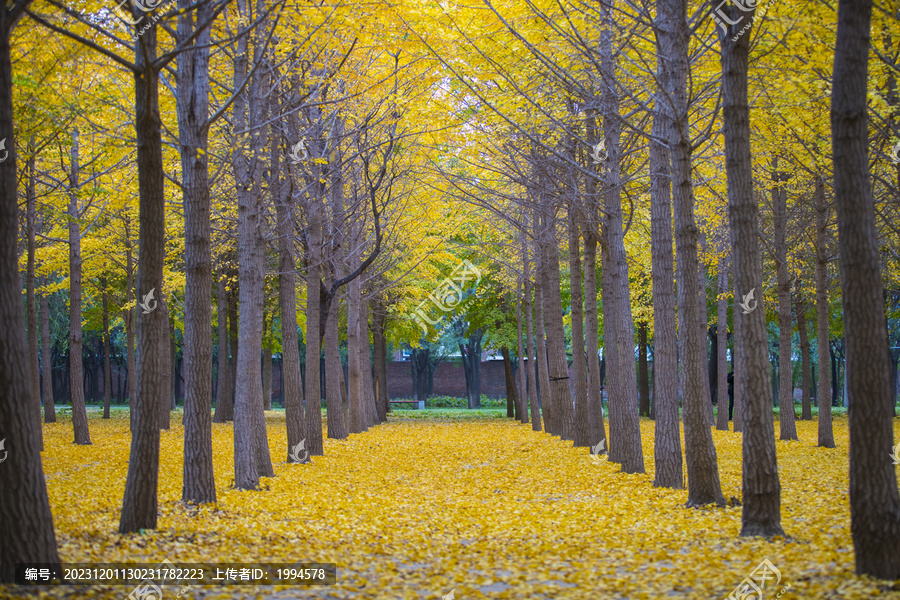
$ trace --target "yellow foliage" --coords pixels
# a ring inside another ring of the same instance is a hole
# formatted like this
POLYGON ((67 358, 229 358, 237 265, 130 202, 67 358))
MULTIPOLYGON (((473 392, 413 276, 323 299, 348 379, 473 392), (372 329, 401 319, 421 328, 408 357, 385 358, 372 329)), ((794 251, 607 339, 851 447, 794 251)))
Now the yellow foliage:
MULTIPOLYGON (((782 523, 789 539, 739 539, 741 508, 685 509, 687 491, 653 488, 653 421, 641 420, 647 475, 625 475, 604 457, 598 466, 585 450, 504 419, 412 419, 392 416, 388 423, 344 441, 325 440, 325 455, 305 465, 287 464, 283 412, 267 413, 269 440, 277 477, 263 480, 266 491, 244 492, 228 489, 233 470, 232 425, 213 424, 214 462, 219 504, 191 508, 180 503, 183 429, 176 414, 171 431, 162 431, 158 531, 123 536, 116 533, 129 453, 128 419, 123 414, 107 421, 90 417, 94 446, 72 446, 70 421, 45 425, 43 462, 63 562, 139 562, 318 561, 338 564, 338 586, 292 590, 298 597, 339 598, 439 598, 455 587, 457 598, 723 598, 766 557, 783 573, 779 588, 792 585, 783 598, 827 598, 900 597, 887 583, 854 576, 848 501, 847 418, 835 418, 836 450, 816 448, 816 422, 797 422, 799 442, 776 442, 782 490, 782 523)), ((713 430, 725 497, 741 496, 741 435, 713 430)), ((123 598, 127 587, 43 588, 51 598, 123 598)), ((273 589, 212 586, 187 592, 193 598, 262 597, 273 589)))

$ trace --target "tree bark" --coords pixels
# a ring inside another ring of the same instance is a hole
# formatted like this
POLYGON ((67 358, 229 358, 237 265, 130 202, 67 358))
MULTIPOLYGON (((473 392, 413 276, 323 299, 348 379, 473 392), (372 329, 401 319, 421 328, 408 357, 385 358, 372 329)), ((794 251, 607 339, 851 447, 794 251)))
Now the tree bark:
POLYGON ((721 491, 716 454, 709 423, 709 389, 708 385, 705 304, 701 302, 702 287, 699 274, 698 245, 699 232, 695 223, 692 178, 692 155, 687 93, 689 28, 687 22, 687 0, 657 0, 659 19, 657 25, 662 65, 666 72, 666 94, 671 104, 669 135, 675 232, 678 311, 682 369, 685 448, 688 477, 688 506, 700 506, 712 503, 724 506, 725 500, 721 491))
POLYGON ((77 129, 73 131, 72 147, 70 153, 68 226, 70 281, 69 291, 70 301, 69 347, 69 375, 70 387, 69 391, 74 433, 74 443, 82 445, 91 444, 86 411, 84 393, 82 308, 82 274, 81 241, 77 190, 80 186, 79 181, 79 135, 77 129))
POLYGON ((796 281, 796 304, 797 326, 799 335, 801 355, 801 385, 802 391, 801 410, 801 420, 812 420, 811 409, 811 352, 807 324, 806 313, 808 306, 803 298, 800 283, 799 277, 796 281))
POLYGON ((29 150, 31 154, 26 163, 27 180, 26 187, 26 235, 27 239, 26 298, 28 358, 31 392, 38 424, 37 432, 39 448, 42 452, 44 448, 41 424, 41 405, 37 316, 35 300, 35 244, 36 194, 35 159, 33 153, 33 138, 29 150))
POLYGON ((516 373, 517 381, 517 386, 519 403, 516 408, 517 418, 521 423, 526 424, 529 422, 528 412, 527 381, 527 376, 525 354, 525 341, 523 336, 524 324, 522 286, 522 281, 520 278, 517 285, 517 301, 516 310, 517 332, 517 349, 518 369, 516 373))
POLYGON ((168 307, 166 300, 166 294, 161 293, 159 300, 159 310, 163 312, 165 316, 164 329, 164 352, 162 366, 162 395, 159 399, 158 408, 159 427, 166 430, 170 429, 170 406, 172 391, 172 354, 170 351, 170 347, 172 335, 168 307))
POLYGON ((900 578, 900 505, 895 468, 885 457, 892 454, 893 433, 890 370, 878 241, 869 177, 867 114, 867 74, 872 0, 839 0, 831 111, 832 139, 847 361, 846 373, 850 438, 849 448, 851 529, 856 557, 856 574, 891 580, 900 578))
MULTIPOLYGON (((48 563, 57 567, 60 563, 41 460, 38 433, 41 424, 35 420, 24 323, 21 301, 21 280, 19 275, 17 244, 18 235, 17 172, 15 141, 10 136, 7 160, 0 164, 0 328, 4 333, 0 338, 0 387, 4 392, 0 397, 0 438, 6 441, 3 455, 6 459, 0 470, 0 582, 14 582, 15 564, 21 562, 48 563)), ((14 129, 9 35, 13 24, 6 3, 0 9, 0 130, 12 133, 14 129)))
MULTIPOLYGON (((673 264, 674 265, 671 212, 669 151, 665 141, 668 134, 671 110, 660 90, 655 101, 651 139, 649 143, 651 186, 650 190, 651 212, 651 232, 652 284, 654 327, 654 386, 655 438, 654 444, 655 472, 654 486, 683 489, 683 463, 679 422, 676 319, 673 264)), ((664 88, 666 72, 659 53, 657 74, 660 89, 664 88)))
POLYGON ((719 262, 718 285, 717 318, 717 324, 716 328, 717 340, 717 430, 729 431, 728 391, 727 340, 727 318, 728 302, 727 297, 728 289, 728 270, 727 259, 723 256, 719 262))
MULTIPOLYGON (((204 27, 191 42, 191 48, 178 55, 176 107, 178 119, 179 147, 181 162, 185 241, 184 384, 184 448, 182 501, 190 503, 216 502, 216 494, 213 470, 211 405, 212 397, 212 272, 210 216, 211 208, 208 168, 209 57, 210 27, 204 27)), ((213 5, 202 3, 191 11, 192 0, 178 0, 180 14, 177 27, 178 42, 183 42, 195 33, 195 26, 211 19, 213 5)), ((226 397, 230 408, 230 384, 218 392, 226 397)), ((224 331, 224 321, 219 328, 220 341, 224 331)), ((227 372, 228 352, 225 344, 225 363, 227 372)), ((218 414, 220 402, 217 397, 216 410, 218 414)), ((220 365, 223 346, 220 342, 220 365)), ((220 369, 219 380, 221 384, 223 374, 220 369)), ((219 320, 225 315, 220 311, 219 320)))
POLYGON ((123 319, 125 323, 126 335, 126 352, 129 405, 129 412, 130 430, 133 434, 136 414, 136 383, 137 385, 135 346, 136 307, 131 306, 134 301, 134 270, 130 228, 130 219, 126 213, 123 217, 125 236, 126 260, 126 303, 131 307, 123 310, 123 319))
POLYGON ((647 359, 648 329, 648 325, 646 321, 640 321, 639 327, 638 374, 640 406, 640 415, 650 418, 650 391, 648 363, 647 359))
MULTIPOLYGON (((49 319, 49 302, 46 294, 42 293, 40 298, 41 306, 41 321, 42 347, 41 351, 42 357, 42 384, 44 407, 44 419, 46 423, 52 423, 56 422, 55 406, 54 402, 53 385, 52 355, 49 319)), ((42 285, 47 282, 43 280, 42 285)))
POLYGON ((218 337, 218 369, 215 413, 213 417, 213 423, 224 423, 233 419, 232 374, 229 345, 228 320, 229 309, 228 304, 228 295, 226 287, 226 277, 224 272, 219 272, 217 279, 217 315, 218 337))
POLYGON ((540 229, 538 223, 540 214, 535 211, 534 226, 535 254, 537 261, 535 272, 535 299, 536 325, 535 329, 537 362, 538 367, 539 397, 545 432, 551 435, 557 435, 554 411, 550 388, 550 380, 548 368, 547 349, 545 333, 545 305, 543 298, 545 294, 544 273, 541 263, 545 260, 541 246, 540 229))
POLYGON ((110 350, 109 327, 108 300, 106 290, 106 281, 103 277, 100 283, 102 290, 102 314, 103 336, 104 372, 104 406, 103 419, 110 419, 111 385, 111 371, 110 350))
POLYGON ((589 444, 592 448, 606 441, 606 435, 603 415, 602 394, 602 384, 598 352, 599 345, 598 336, 599 329, 597 303, 596 256, 598 240, 596 210, 596 201, 591 199, 591 208, 584 222, 584 284, 585 306, 585 332, 589 421, 589 444))
POLYGON ((568 212, 569 256, 572 344, 575 406, 573 416, 574 447, 590 447, 590 431, 586 365, 584 338, 584 324, 580 251, 579 246, 580 235, 575 208, 571 205, 568 212))
POLYGON ((793 399, 792 358, 792 324, 790 279, 788 271, 786 230, 787 226, 787 192, 780 183, 786 180, 788 175, 778 170, 778 160, 776 156, 773 160, 773 176, 774 184, 772 190, 775 259, 778 291, 779 337, 779 372, 780 440, 797 440, 793 399))
MULTIPOLYGON (((742 536, 771 536, 784 534, 780 524, 780 489, 775 448, 773 415, 769 402, 771 390, 767 375, 767 339, 764 309, 757 306, 756 310, 740 315, 736 338, 738 364, 735 371, 740 397, 740 405, 736 394, 736 409, 742 411, 743 429, 743 471, 742 536)), ((735 302, 755 290, 761 303, 762 275, 759 253, 758 207, 753 192, 752 165, 747 87, 749 48, 752 35, 749 30, 732 42, 736 29, 732 27, 732 32, 720 32, 723 98, 723 106, 729 215, 735 271, 735 302)), ((754 11, 744 12, 736 7, 728 6, 730 21, 752 20, 754 11)))
POLYGON ((515 377, 513 373, 509 349, 505 346, 501 348, 501 353, 503 357, 504 364, 505 388, 508 412, 506 417, 513 418, 514 414, 509 414, 509 408, 517 405, 519 401, 518 393, 516 388, 515 377))
POLYGON ((828 233, 827 229, 828 213, 824 190, 824 182, 821 177, 816 180, 816 303, 817 329, 817 352, 819 375, 817 391, 818 409, 818 447, 835 448, 831 413, 832 403, 832 364, 829 325, 829 303, 828 290, 829 286, 827 265, 828 259, 828 233))
MULTIPOLYGON (((378 422, 385 422, 388 407, 387 372, 387 342, 385 334, 385 308, 380 299, 373 302, 372 317, 372 323, 375 382, 375 394, 378 422)), ((336 407, 340 408, 339 402, 336 407)))
POLYGON ((610 437, 609 460, 622 464, 622 473, 645 473, 640 428, 638 391, 634 347, 634 326, 631 309, 627 253, 625 249, 621 201, 620 152, 619 142, 622 128, 616 79, 612 32, 612 7, 607 5, 602 8, 606 25, 600 32, 600 71, 602 83, 601 111, 603 118, 605 142, 608 149, 605 200, 606 222, 606 242, 603 254, 604 327, 613 333, 604 337, 606 348, 612 351, 611 356, 615 364, 610 372, 610 437), (611 321, 611 329, 606 326, 607 318, 611 321))
POLYGON ((524 307, 526 327, 526 350, 528 354, 526 381, 530 406, 532 430, 538 432, 542 431, 541 413, 538 404, 537 391, 538 381, 537 369, 538 359, 536 353, 534 339, 534 326, 532 292, 532 284, 530 278, 530 261, 526 247, 523 242, 522 250, 524 266, 524 307))
MULTIPOLYGON (((168 350, 165 311, 158 310, 136 311, 137 344, 135 374, 134 421, 119 533, 130 533, 145 529, 155 529, 157 521, 157 498, 160 438, 158 423, 158 402, 167 395, 163 386, 163 367, 168 350)), ((137 292, 143 301, 153 289, 160 297, 163 292, 163 269, 165 258, 165 203, 161 132, 158 96, 159 73, 156 69, 157 26, 154 22, 141 36, 141 43, 135 45, 137 71, 135 75, 135 113, 139 194, 139 236, 137 292)))

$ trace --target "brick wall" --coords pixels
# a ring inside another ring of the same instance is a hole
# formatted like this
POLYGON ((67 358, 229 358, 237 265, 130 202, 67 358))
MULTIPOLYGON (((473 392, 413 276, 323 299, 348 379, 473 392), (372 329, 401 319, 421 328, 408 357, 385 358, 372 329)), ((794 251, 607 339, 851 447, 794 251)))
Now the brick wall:
MULTIPOLYGON (((441 362, 435 371, 433 381, 433 395, 437 396, 466 397, 465 373, 461 362, 441 362)), ((411 370, 411 363, 407 361, 388 362, 388 370, 387 377, 389 399, 413 398, 413 390, 411 370)), ((481 393, 490 398, 505 398, 506 394, 503 361, 483 361, 481 365, 481 393)))

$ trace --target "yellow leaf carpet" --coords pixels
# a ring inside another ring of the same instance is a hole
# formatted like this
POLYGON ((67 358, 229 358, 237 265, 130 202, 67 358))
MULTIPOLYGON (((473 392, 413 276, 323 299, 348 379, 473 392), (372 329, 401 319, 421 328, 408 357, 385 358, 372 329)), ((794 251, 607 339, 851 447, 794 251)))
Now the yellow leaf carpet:
MULTIPOLYGON (((776 442, 782 490, 782 524, 788 537, 770 540, 739 538, 741 507, 685 509, 686 491, 653 488, 653 421, 641 420, 646 474, 624 475, 614 463, 592 461, 587 451, 504 418, 451 416, 412 419, 396 411, 387 423, 343 441, 325 440, 325 455, 303 465, 287 464, 284 412, 267 412, 268 435, 276 477, 262 479, 264 491, 250 492, 233 490, 233 425, 213 424, 214 462, 218 504, 194 507, 181 504, 183 431, 179 413, 173 413, 171 430, 162 431, 158 531, 119 536, 117 529, 131 442, 126 413, 105 421, 91 414, 92 447, 73 446, 70 420, 44 426, 43 460, 62 562, 320 562, 337 563, 338 585, 326 587, 189 587, 182 598, 357 598, 438 599, 453 593, 453 598, 594 599, 724 598, 766 558, 783 575, 778 586, 766 588, 766 598, 781 598, 900 598, 900 584, 854 576, 848 501, 847 417, 835 417, 836 450, 816 448, 817 422, 797 421, 799 442, 776 442)), ((725 498, 741 496, 741 434, 713 431, 725 498)), ((42 598, 125 598, 131 589, 124 586, 41 587, 42 598)), ((0 585, 0 597, 36 597, 38 589, 0 585)))

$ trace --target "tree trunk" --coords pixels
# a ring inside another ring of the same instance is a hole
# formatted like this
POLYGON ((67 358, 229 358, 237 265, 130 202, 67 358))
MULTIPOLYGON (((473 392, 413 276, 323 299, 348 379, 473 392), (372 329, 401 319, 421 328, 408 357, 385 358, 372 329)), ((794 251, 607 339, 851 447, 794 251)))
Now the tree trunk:
MULTIPOLYGON (((43 451, 44 447, 41 423, 41 406, 37 315, 35 300, 35 244, 36 196, 35 158, 32 152, 26 164, 27 179, 26 188, 26 220, 27 252, 26 283, 26 303, 27 325, 28 358, 31 393, 38 425, 37 432, 39 450, 43 451)), ((33 152, 33 138, 28 151, 33 152)))
POLYGON ((272 352, 271 343, 268 338, 270 330, 269 324, 268 313, 264 317, 264 334, 261 360, 263 400, 263 406, 264 410, 271 410, 272 382, 272 352))
MULTIPOLYGON (((378 415, 378 422, 385 422, 388 406, 387 373, 387 342, 385 334, 385 308, 381 300, 374 302, 372 313, 372 323, 373 341, 376 400, 378 415)), ((340 396, 338 396, 338 409, 340 396)), ((339 376, 342 371, 338 371, 339 376)))
POLYGON ((650 418, 650 393, 649 374, 647 356, 648 325, 646 321, 641 321, 639 325, 638 376, 640 405, 640 415, 650 418))
MULTIPOLYGON (((238 231, 239 309, 237 367, 234 402, 234 449, 235 489, 254 490, 259 488, 259 476, 273 476, 265 431, 260 364, 265 276, 264 261, 264 244, 261 233, 264 222, 264 206, 259 183, 263 166, 260 159, 262 136, 254 135, 239 138, 233 163, 238 198, 238 231)), ((248 124, 262 121, 262 97, 266 75, 254 74, 248 87, 234 101, 234 128, 236 132, 245 132, 248 124)), ((247 76, 250 51, 247 37, 238 40, 238 50, 234 58, 234 84, 236 90, 247 76)), ((238 0, 238 11, 246 16, 250 11, 244 0, 238 0)), ((261 60, 260 51, 252 53, 256 60, 261 60)))
POLYGON ((525 425, 529 422, 528 407, 528 395, 526 361, 525 348, 523 302, 522 282, 520 278, 517 287, 517 306, 516 310, 517 326, 517 352, 518 368, 516 373, 519 404, 516 409, 518 420, 525 425))
POLYGON ((375 403, 374 386, 369 335, 368 304, 365 294, 361 296, 360 317, 360 342, 359 346, 361 371, 360 376, 360 391, 366 428, 374 426, 377 422, 377 412, 375 403))
POLYGON ((832 356, 830 342, 829 322, 828 273, 827 267, 828 257, 828 239, 827 220, 828 207, 825 199, 824 182, 821 177, 816 180, 816 302, 817 328, 817 350, 819 377, 817 390, 818 410, 818 447, 835 448, 831 413, 832 403, 832 356))
POLYGON ((507 401, 507 417, 513 418, 515 414, 510 414, 510 408, 518 405, 519 399, 512 367, 512 363, 510 357, 509 349, 505 346, 501 348, 501 353, 503 357, 504 364, 505 384, 505 389, 507 401))
POLYGON ((590 447, 590 419, 589 414, 586 365, 584 338, 584 323, 581 274, 581 262, 579 245, 580 233, 575 208, 571 205, 568 212, 570 289, 573 366, 575 404, 574 411, 573 435, 575 447, 590 447))
POLYGON ((69 355, 70 367, 69 371, 70 395, 75 443, 83 445, 91 444, 86 411, 84 393, 82 310, 82 274, 81 241, 77 190, 80 186, 79 181, 79 138, 78 131, 74 129, 70 160, 68 221, 70 283, 69 292, 70 300, 69 355))
MULTIPOLYGON (((135 339, 136 313, 137 307, 123 309, 123 319, 126 331, 126 347, 127 377, 129 401, 129 409, 130 431, 134 431, 135 418, 137 413, 135 401, 136 397, 135 389, 137 380, 136 373, 135 339)), ((123 218, 124 224, 126 256, 126 301, 129 306, 134 302, 134 270, 130 229, 130 219, 126 213, 123 218)))
POLYGON ((723 256, 719 262, 718 285, 717 320, 716 332, 717 338, 717 430, 728 431, 729 412, 727 406, 728 402, 727 329, 727 318, 728 302, 727 297, 728 289, 728 269, 727 259, 723 256))
MULTIPOLYGON (((8 159, 0 166, 0 290, 0 327, 4 333, 0 338, 0 387, 4 392, 0 397, 0 420, 6 445, 1 455, 7 460, 0 470, 0 582, 13 583, 15 563, 26 562, 43 563, 59 566, 59 559, 51 513, 41 461, 39 435, 40 423, 35 420, 24 323, 21 301, 21 282, 19 274, 17 244, 18 235, 17 166, 14 138, 9 138, 8 159)), ((9 36, 13 25, 5 3, 0 9, 0 124, 1 131, 13 133, 12 75, 9 36)))
POLYGON ((620 152, 619 142, 622 128, 616 80, 612 33, 612 6, 603 6, 605 26, 600 32, 600 69, 602 85, 601 111, 603 118, 605 140, 608 150, 605 199, 606 225, 605 229, 606 239, 603 267, 604 327, 613 334, 604 337, 606 348, 612 351, 611 357, 615 363, 610 374, 610 440, 609 459, 622 465, 622 471, 626 473, 645 473, 640 428, 638 391, 634 350, 634 327, 631 310, 627 253, 625 249, 621 201, 620 152), (606 326, 607 319, 611 321, 611 328, 606 326))
POLYGON ((172 391, 172 358, 170 350, 171 338, 172 334, 168 307, 165 294, 161 292, 159 300, 159 310, 163 312, 166 317, 164 325, 164 351, 162 367, 162 395, 159 399, 158 405, 159 427, 166 430, 170 429, 170 403, 172 391))
POLYGON ((584 223, 584 239, 585 243, 584 258, 585 331, 588 406, 589 416, 589 444, 592 448, 606 441, 602 401, 602 384, 598 354, 599 343, 598 338, 599 327, 597 305, 596 254, 598 240, 596 212, 596 202, 591 200, 591 209, 584 223))
POLYGON ((551 435, 557 435, 553 405, 550 388, 545 331, 545 305, 543 300, 544 292, 544 273, 541 264, 544 260, 539 234, 538 213, 535 213, 534 224, 535 255, 537 259, 535 278, 535 299, 536 325, 535 329, 537 362, 538 367, 539 397, 545 432, 551 435))
MULTIPOLYGON (((347 343, 349 380, 348 391, 350 421, 349 426, 349 433, 361 433, 367 430, 366 419, 364 412, 362 386, 362 355, 360 348, 364 331, 361 322, 361 280, 357 278, 349 283, 347 328, 348 326, 347 343)), ((354 239, 350 270, 358 269, 359 263, 356 244, 354 239)), ((421 397, 416 400, 425 400, 421 397)))
MULTIPOLYGON (((320 293, 322 282, 323 260, 321 253, 323 246, 323 223, 319 202, 322 194, 314 192, 310 194, 307 216, 307 235, 309 250, 307 265, 307 315, 306 346, 305 403, 305 433, 307 437, 306 447, 310 455, 324 455, 321 418, 321 374, 320 370, 321 336, 320 326, 321 298, 320 293)), ((350 422, 350 433, 354 432, 352 416, 350 422)), ((350 320, 348 315, 348 349, 350 320)), ((352 391, 348 389, 348 399, 352 391)), ((348 351, 348 360, 351 355, 348 351)))
POLYGON ((692 155, 687 90, 689 29, 686 18, 687 0, 657 0, 659 17, 658 34, 663 68, 666 72, 666 94, 671 102, 669 136, 675 231, 678 312, 683 383, 683 401, 685 448, 688 477, 688 506, 700 506, 712 503, 724 506, 725 500, 721 491, 716 454, 709 423, 709 388, 708 384, 705 303, 701 303, 702 288, 699 275, 698 244, 699 233, 695 223, 692 178, 692 155))
POLYGON ((792 358, 792 325, 790 280, 788 271, 786 230, 787 224, 787 192, 779 183, 786 180, 788 175, 778 171, 778 161, 776 156, 773 160, 773 178, 775 182, 772 191, 775 258, 778 291, 779 337, 779 370, 780 440, 797 440, 793 399, 792 358))
POLYGON ((110 419, 111 385, 111 371, 110 350, 109 327, 108 301, 106 290, 106 281, 103 277, 100 282, 102 290, 102 314, 103 336, 104 372, 104 406, 103 419, 110 419))
POLYGON ((537 366, 538 360, 535 353, 533 313, 532 308, 532 286, 530 278, 530 260, 524 242, 522 250, 524 266, 523 274, 524 280, 524 306, 526 329, 526 350, 528 354, 526 380, 531 416, 532 431, 542 431, 541 413, 538 405, 537 390, 537 366))
MULTIPOLYGON (((742 536, 771 536, 784 534, 780 524, 780 491, 775 448, 773 415, 769 402, 771 390, 767 375, 767 339, 764 308, 757 309, 740 316, 736 339, 738 361, 735 372, 741 402, 735 401, 743 422, 743 471, 742 536)), ((762 275, 759 253, 758 205, 753 194, 752 163, 747 88, 749 47, 752 36, 750 30, 732 42, 733 32, 719 32, 721 51, 724 125, 729 215, 735 271, 735 302, 746 297, 754 289, 761 303, 762 275)), ((736 22, 741 15, 749 23, 754 11, 745 12, 728 5, 729 17, 736 22)))
MULTIPOLYGON (((136 311, 137 345, 135 375, 134 421, 119 533, 130 533, 145 529, 155 529, 157 521, 157 497, 160 439, 158 424, 158 404, 166 395, 163 385, 163 368, 168 351, 166 314, 164 310, 136 311)), ((156 59, 157 27, 154 22, 141 36, 141 43, 135 45, 137 71, 135 75, 135 114, 139 195, 139 239, 137 289, 142 302, 147 303, 151 291, 163 294, 163 268, 165 260, 165 203, 161 132, 158 97, 158 72, 154 66, 156 59)))
MULTIPOLYGON (((190 503, 216 502, 216 492, 213 472, 211 419, 212 385, 212 273, 210 216, 211 206, 208 171, 209 53, 210 27, 204 27, 191 42, 191 48, 178 55, 176 106, 182 174, 182 190, 185 238, 184 359, 185 386, 184 397, 184 448, 182 501, 190 503)), ((195 33, 195 24, 204 23, 212 16, 212 5, 201 4, 191 11, 191 0, 178 0, 180 14, 177 27, 177 38, 182 43, 195 33)), ((229 400, 230 386, 226 384, 223 396, 229 400)), ((220 340, 224 339, 224 321, 219 328, 220 340)), ((228 356, 226 343, 225 362, 227 372, 228 356)), ((223 346, 220 342, 220 365, 223 346)), ((219 383, 224 375, 220 368, 219 383)), ((217 397, 216 412, 220 412, 217 397)), ((219 320, 225 315, 220 311, 219 320)))
POLYGON ((900 505, 895 468, 884 456, 892 453, 893 434, 890 371, 878 240, 869 178, 867 114, 867 73, 872 0, 840 0, 834 65, 831 116, 833 154, 847 361, 846 373, 850 438, 849 448, 851 529, 856 557, 856 574, 891 580, 900 578, 900 505))
MULTIPOLYGON (((413 348, 410 355, 411 367, 411 373, 413 382, 414 400, 421 403, 427 399, 427 389, 429 357, 430 351, 428 348, 419 349, 413 348)), ((463 358, 464 372, 467 382, 467 389, 468 387, 469 369, 463 358)))
POLYGON ((801 358, 801 379, 802 405, 801 420, 812 420, 811 409, 811 352, 807 326, 806 313, 808 307, 802 295, 799 277, 796 281, 796 304, 797 324, 800 342, 801 358))
POLYGON ((213 417, 213 423, 224 423, 233 419, 232 374, 229 345, 228 322, 229 309, 228 304, 228 295, 226 287, 226 277, 224 272, 219 272, 217 279, 217 315, 218 337, 218 372, 215 413, 213 417))
MULTIPOLYGON (((652 128, 652 137, 649 144, 651 184, 650 192, 651 210, 651 230, 652 284, 654 327, 654 383, 655 439, 654 443, 655 473, 654 486, 683 489, 683 463, 679 422, 676 320, 672 244, 672 217, 671 213, 669 152, 666 141, 671 119, 671 110, 664 98, 664 94, 660 90, 656 97, 652 128)), ((667 70, 663 67, 661 55, 657 55, 659 87, 663 89, 667 70)))
MULTIPOLYGON (((44 407, 44 419, 46 423, 56 423, 55 405, 54 401, 53 384, 52 353, 49 320, 49 303, 47 295, 43 293, 41 295, 41 319, 42 347, 41 351, 42 357, 42 383, 44 407)), ((47 283, 43 280, 42 284, 47 283)))

